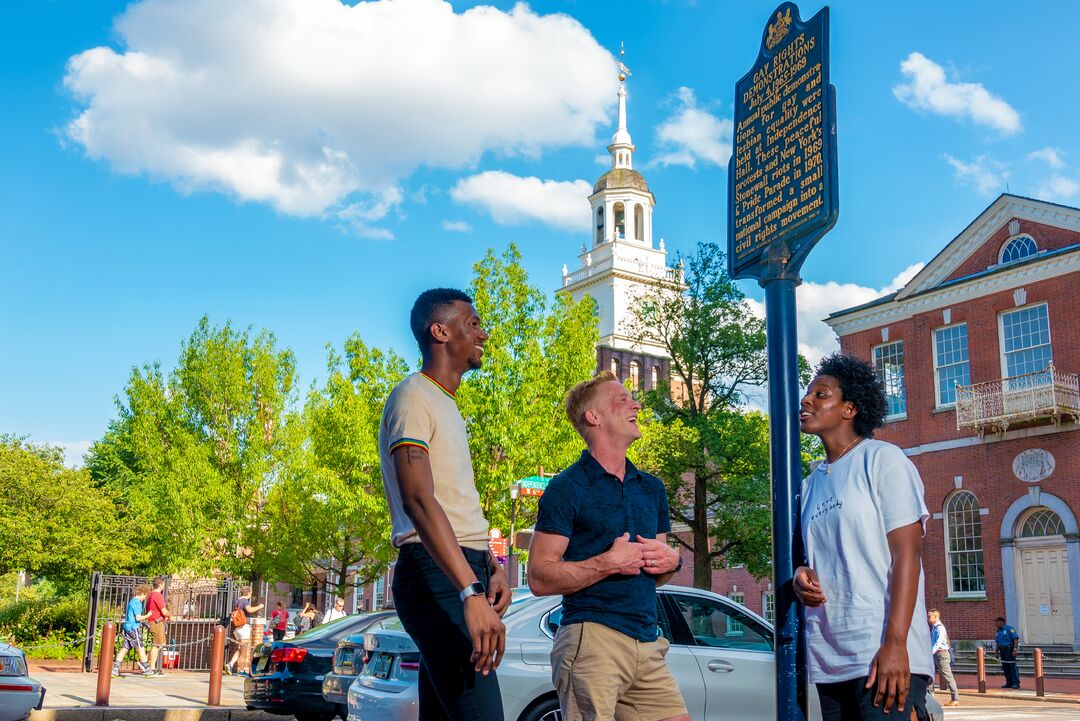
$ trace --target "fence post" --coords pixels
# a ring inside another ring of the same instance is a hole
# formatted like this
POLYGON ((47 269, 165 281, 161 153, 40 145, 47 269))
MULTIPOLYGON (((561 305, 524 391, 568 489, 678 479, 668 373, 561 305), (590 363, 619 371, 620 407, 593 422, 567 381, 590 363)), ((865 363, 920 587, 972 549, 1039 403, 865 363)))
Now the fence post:
POLYGON ((986 693, 986 677, 985 654, 985 649, 982 645, 978 645, 976 654, 977 656, 977 672, 978 692, 984 694, 986 693))
POLYGON ((1034 665, 1035 683, 1036 697, 1045 697, 1043 666, 1043 654, 1041 648, 1034 649, 1034 665))
POLYGON ((98 673, 95 706, 108 706, 111 687, 111 680, 116 628, 115 622, 109 621, 104 624, 101 634, 101 644, 98 661, 99 666, 98 673))
POLYGON ((207 706, 220 706, 220 701, 224 659, 225 631, 224 626, 216 625, 213 632, 209 688, 207 706))

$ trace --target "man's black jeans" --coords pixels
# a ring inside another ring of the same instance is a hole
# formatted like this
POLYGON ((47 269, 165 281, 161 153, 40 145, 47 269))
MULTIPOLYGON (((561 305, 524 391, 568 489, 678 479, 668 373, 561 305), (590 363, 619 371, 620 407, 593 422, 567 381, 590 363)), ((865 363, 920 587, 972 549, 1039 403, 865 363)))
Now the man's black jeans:
POLYGON ((912 707, 916 708, 917 716, 921 721, 928 721, 929 715, 925 707, 925 701, 930 677, 912 674, 908 698, 904 710, 900 712, 895 703, 886 715, 884 705, 874 708, 873 701, 876 691, 875 687, 865 688, 867 676, 843 682, 823 684, 816 684, 819 696, 823 721, 908 721, 912 707))
MULTIPOLYGON (((419 721, 503 721, 501 695, 496 675, 493 671, 486 676, 476 672, 471 661, 472 643, 465 623, 460 591, 447 577, 421 543, 412 543, 401 547, 392 582, 394 602, 403 626, 419 649, 421 656, 419 675, 419 721)), ((461 548, 481 584, 488 585, 489 575, 486 551, 461 548)))

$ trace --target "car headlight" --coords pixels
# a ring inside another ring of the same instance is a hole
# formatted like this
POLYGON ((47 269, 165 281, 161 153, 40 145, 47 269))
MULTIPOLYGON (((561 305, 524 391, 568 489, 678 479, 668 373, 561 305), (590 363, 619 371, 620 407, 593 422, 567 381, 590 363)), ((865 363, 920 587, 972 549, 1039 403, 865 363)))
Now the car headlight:
POLYGON ((24 659, 20 656, 0 656, 0 676, 23 676, 27 675, 27 668, 24 659))

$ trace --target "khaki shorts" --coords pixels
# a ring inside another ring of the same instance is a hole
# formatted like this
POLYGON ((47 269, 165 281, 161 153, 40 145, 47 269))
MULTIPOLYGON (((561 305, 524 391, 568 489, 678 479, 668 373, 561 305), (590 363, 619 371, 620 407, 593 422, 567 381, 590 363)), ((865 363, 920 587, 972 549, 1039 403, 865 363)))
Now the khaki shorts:
POLYGON ((166 643, 165 622, 160 620, 149 623, 149 627, 152 635, 152 645, 158 646, 162 646, 166 643))
POLYGON ((558 693, 564 721, 657 721, 688 713, 684 701, 664 658, 669 648, 669 642, 662 637, 651 643, 641 642, 598 623, 586 622, 561 626, 558 631, 552 651, 552 680, 558 693))

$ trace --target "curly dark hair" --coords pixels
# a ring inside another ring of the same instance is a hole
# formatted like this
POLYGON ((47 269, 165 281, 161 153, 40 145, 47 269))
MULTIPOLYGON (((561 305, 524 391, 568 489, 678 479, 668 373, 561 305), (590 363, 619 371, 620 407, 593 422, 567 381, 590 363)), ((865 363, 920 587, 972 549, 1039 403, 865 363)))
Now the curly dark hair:
POLYGON ((816 375, 820 376, 825 375, 836 379, 840 388, 843 400, 852 403, 857 411, 853 421, 855 433, 863 437, 872 437, 875 429, 881 427, 887 414, 888 405, 884 386, 871 365, 860 359, 838 353, 834 353, 822 359, 817 368, 816 375))

